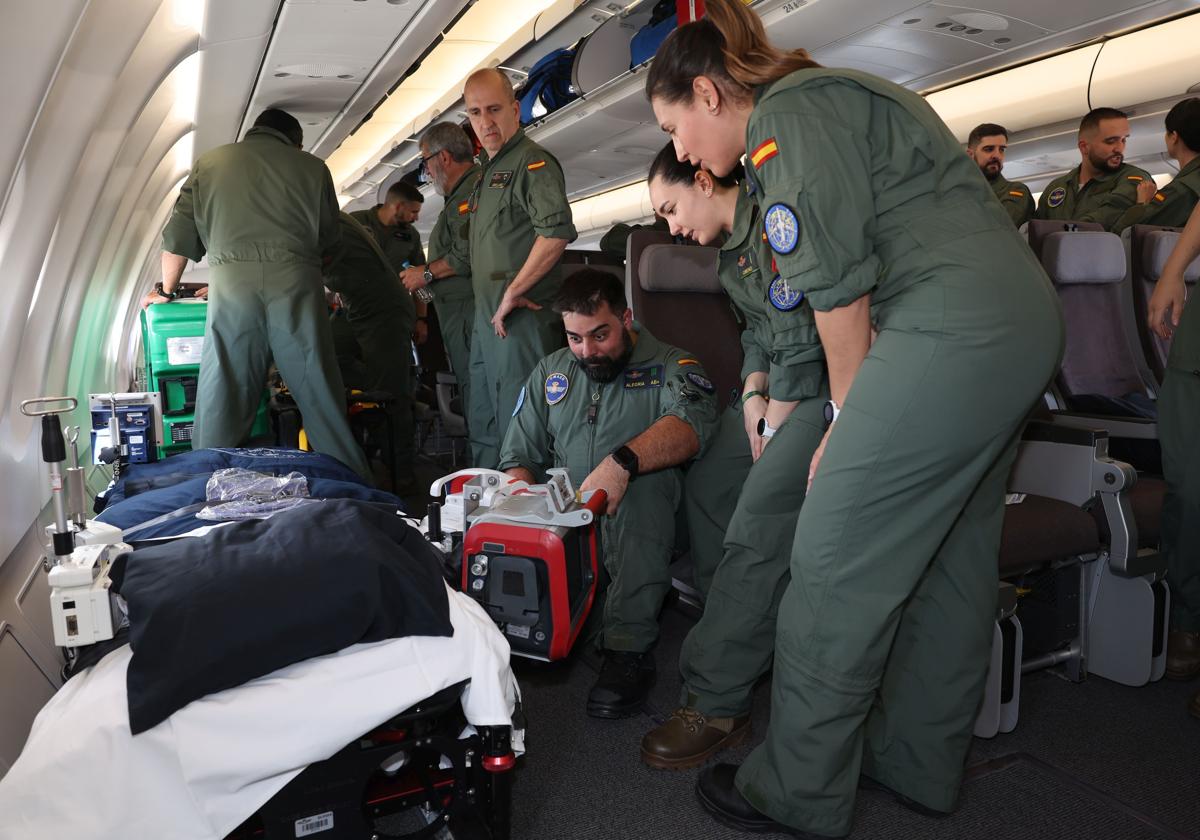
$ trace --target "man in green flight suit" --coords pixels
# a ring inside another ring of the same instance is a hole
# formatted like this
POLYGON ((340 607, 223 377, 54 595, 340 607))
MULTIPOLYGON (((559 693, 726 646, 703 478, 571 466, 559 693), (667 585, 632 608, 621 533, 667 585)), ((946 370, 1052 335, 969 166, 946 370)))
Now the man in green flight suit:
POLYGON ((1166 132, 1165 141, 1168 155, 1178 162, 1181 171, 1161 190, 1156 192, 1148 202, 1136 205, 1125 212, 1114 226, 1113 231, 1119 233, 1131 225, 1138 224, 1179 227, 1185 225, 1193 209, 1200 200, 1200 98, 1193 97, 1182 101, 1171 108, 1165 119, 1166 132))
POLYGON ((402 274, 406 288, 413 292, 431 284, 443 340, 458 383, 464 407, 470 404, 470 349, 475 313, 468 243, 468 232, 470 197, 479 178, 480 168, 473 162, 473 144, 461 126, 450 122, 439 122, 427 129, 420 143, 421 156, 428 176, 438 194, 444 196, 445 204, 429 238, 429 264, 414 264, 402 274))
POLYGON ((331 175, 322 160, 302 151, 303 131, 294 117, 279 109, 267 109, 241 141, 221 146, 200 156, 183 186, 163 234, 163 279, 142 305, 172 299, 188 259, 197 261, 207 253, 211 271, 206 328, 197 391, 193 445, 197 448, 242 446, 252 426, 272 357, 302 413, 309 441, 316 451, 334 456, 368 479, 371 474, 365 456, 354 440, 346 418, 344 387, 335 359, 320 272, 322 257, 339 243, 338 206, 331 175))
POLYGON ((519 122, 519 107, 508 79, 500 70, 484 69, 470 75, 463 90, 468 116, 483 149, 480 155, 481 174, 469 205, 469 253, 476 308, 471 348, 471 392, 468 418, 474 466, 494 467, 522 383, 538 360, 563 344, 561 320, 548 308, 562 280, 557 266, 568 243, 576 238, 562 170, 552 155, 525 136, 519 122))
POLYGON ((967 153, 977 165, 1016 227, 1020 227, 1033 218, 1036 208, 1031 192, 1024 183, 1011 181, 1003 177, 1002 173, 1008 141, 1008 131, 998 124, 983 123, 975 127, 968 136, 967 153))
POLYGON ((610 578, 603 608, 602 639, 604 666, 587 699, 587 714, 606 719, 636 714, 654 681, 654 661, 650 651, 658 636, 657 616, 670 586, 669 566, 674 532, 673 523, 682 496, 682 465, 701 452, 714 428, 716 413, 714 387, 699 364, 689 364, 686 352, 660 342, 646 330, 634 326, 621 281, 609 273, 586 268, 566 278, 554 303, 568 337, 568 348, 553 352, 536 364, 517 397, 499 461, 500 468, 517 478, 534 482, 550 467, 565 467, 583 490, 604 489, 608 495, 607 517, 602 521, 603 562, 610 578))
POLYGON ((1101 224, 1106 230, 1111 230, 1124 212, 1136 204, 1149 202, 1154 194, 1156 187, 1150 174, 1124 162, 1124 154, 1130 131, 1128 118, 1124 112, 1110 108, 1097 108, 1089 112, 1080 123, 1078 145, 1082 160, 1079 166, 1051 182, 1041 195, 1035 215, 1037 219, 1093 222, 1101 224))
POLYGON ((403 492, 413 485, 413 466, 412 355, 409 341, 415 322, 415 311, 412 298, 398 278, 390 261, 372 233, 351 214, 342 212, 339 217, 342 232, 341 241, 325 271, 325 285, 343 300, 345 325, 358 346, 363 365, 362 388, 369 391, 382 391, 393 395, 389 410, 394 450, 384 456, 394 468, 393 491, 403 492))
MULTIPOLYGON (((350 215, 371 234, 386 257, 400 288, 399 275, 409 265, 423 264, 425 260, 419 234, 412 223, 418 219, 424 195, 409 183, 397 181, 388 188, 385 202, 372 208, 353 211, 350 215)), ((411 485, 413 478, 415 420, 410 361, 405 368, 402 384, 398 377, 390 383, 395 386, 404 384, 404 394, 394 394, 394 457, 399 473, 393 477, 394 488, 404 488, 411 485)), ((359 330, 355 331, 367 367, 371 366, 370 356, 377 353, 387 357, 392 354, 394 344, 400 342, 407 350, 409 334, 413 335, 418 344, 424 341, 426 307, 424 302, 409 300, 405 307, 409 331, 399 335, 382 330, 367 336, 359 330)))

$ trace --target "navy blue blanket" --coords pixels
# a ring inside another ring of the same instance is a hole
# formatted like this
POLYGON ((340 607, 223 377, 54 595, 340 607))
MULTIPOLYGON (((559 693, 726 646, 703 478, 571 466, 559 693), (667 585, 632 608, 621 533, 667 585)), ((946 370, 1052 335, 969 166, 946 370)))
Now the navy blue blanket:
POLYGON ((356 473, 335 458, 319 453, 288 449, 242 448, 218 448, 198 450, 182 453, 157 462, 129 465, 115 483, 96 499, 95 509, 98 514, 108 506, 147 491, 175 485, 198 476, 206 477, 220 469, 236 467, 272 475, 281 475, 294 471, 311 478, 327 478, 366 486, 364 480, 356 473))
POLYGON ((152 727, 192 701, 305 659, 332 653, 353 644, 414 635, 453 636, 439 553, 387 506, 352 500, 331 500, 278 513, 270 519, 234 522, 200 537, 158 544, 121 555, 112 566, 113 589, 128 601, 132 655, 126 677, 131 731, 135 735, 152 727))
MULTIPOLYGON (((179 509, 204 503, 208 475, 188 476, 177 474, 177 483, 135 494, 119 502, 112 502, 94 519, 125 529, 149 522, 179 509)), ((312 498, 327 499, 354 499, 388 505, 397 510, 404 510, 403 501, 392 494, 365 486, 358 481, 352 482, 330 478, 308 478, 309 494, 312 498)), ((131 540, 141 540, 178 536, 201 526, 212 525, 213 521, 198 519, 195 514, 199 507, 181 516, 165 520, 141 529, 130 535, 131 540)))

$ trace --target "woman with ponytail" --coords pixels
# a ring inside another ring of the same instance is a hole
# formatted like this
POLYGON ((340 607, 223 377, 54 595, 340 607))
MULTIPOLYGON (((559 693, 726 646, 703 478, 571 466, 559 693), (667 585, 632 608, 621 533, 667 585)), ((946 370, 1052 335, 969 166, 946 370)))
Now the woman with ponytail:
POLYGON ((707 18, 678 28, 661 46, 647 76, 647 96, 678 157, 724 176, 742 159, 763 211, 763 229, 781 280, 812 307, 827 363, 831 398, 825 410, 829 428, 809 464, 795 463, 796 481, 810 481, 791 550, 790 575, 777 617, 771 721, 765 740, 740 767, 723 763, 702 772, 697 785, 701 802, 719 821, 747 830, 838 837, 850 832, 857 786, 885 787, 910 808, 937 815, 953 810, 989 661, 1005 483, 1024 418, 1054 373, 1062 350, 1061 312, 1044 273, 955 139, 919 95, 863 72, 818 67, 802 50, 781 50, 768 43, 759 17, 737 0, 707 0, 707 18))
POLYGON ((761 213, 750 187, 731 176, 721 177, 677 159, 669 142, 651 165, 647 184, 656 214, 667 221, 673 234, 686 236, 704 245, 721 243, 718 277, 743 325, 743 385, 739 399, 733 400, 703 456, 688 471, 684 490, 695 582, 705 596, 704 615, 688 635, 679 657, 684 682, 680 708, 642 739, 641 754, 646 764, 664 770, 698 766, 718 751, 740 743, 748 733, 753 686, 770 667, 779 599, 788 580, 788 559, 797 516, 805 495, 806 482, 796 480, 795 463, 808 463, 824 433, 823 408, 828 397, 823 356, 811 309, 771 270, 772 256, 761 235, 761 213))

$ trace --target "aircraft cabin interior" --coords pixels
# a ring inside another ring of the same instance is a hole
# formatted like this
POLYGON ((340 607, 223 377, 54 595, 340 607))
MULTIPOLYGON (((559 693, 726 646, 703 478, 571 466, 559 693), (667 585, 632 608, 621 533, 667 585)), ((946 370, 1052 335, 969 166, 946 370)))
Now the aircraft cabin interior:
MULTIPOLYGON (((475 213, 477 197, 449 204, 433 179, 421 139, 434 123, 458 123, 480 151, 463 86, 475 71, 496 67, 515 88, 525 136, 560 164, 575 235, 560 258, 563 277, 590 268, 621 280, 636 322, 687 354, 677 375, 714 397, 714 415, 742 400, 740 322, 718 280, 719 242, 693 244, 661 224, 646 177, 668 138, 645 93, 657 46, 676 27, 705 13, 699 0, 7 0, 0 7, 3 126, 0 130, 0 394, 0 839, 63 838, 736 838, 744 833, 711 818, 697 800, 695 763, 647 765, 638 744, 681 704, 680 652, 706 607, 685 540, 678 538, 650 662, 655 681, 628 714, 585 715, 604 660, 588 639, 602 617, 604 495, 559 469, 513 491, 495 474, 462 475, 470 466, 468 371, 454 369, 445 309, 400 289, 430 333, 397 341, 411 368, 412 485, 399 486, 392 396, 367 389, 349 392, 348 421, 358 443, 376 445, 373 487, 347 463, 307 450, 319 434, 277 375, 246 398, 258 406, 252 438, 204 462, 190 461, 200 355, 215 303, 142 303, 164 276, 164 233, 199 157, 247 136, 264 110, 282 109, 300 123, 303 150, 326 164, 345 232, 406 187, 423 261, 442 216, 475 213), (225 542, 209 559, 197 548, 223 531, 205 517, 216 470, 262 471, 309 482, 317 534, 268 533, 290 513, 256 519, 260 543, 225 542), (116 522, 112 511, 179 481, 200 493, 116 522), (111 568, 118 587, 145 586, 139 613, 161 636, 139 637, 138 614, 107 590, 111 568), (233 585, 221 570, 258 555, 264 564, 252 583, 233 585), (169 573, 129 559, 190 551, 169 573), (552 630, 514 618, 530 605, 553 615, 552 630), (305 575, 323 596, 309 599, 287 579, 305 575), (353 505, 370 534, 340 529, 353 505), (178 516, 202 529, 179 539, 178 516), (521 529, 542 534, 513 549, 521 529), (239 671, 253 652, 267 665, 239 671), (388 556, 420 569, 399 574, 388 556), (135 670, 155 656, 161 671, 135 670)), ((1166 484, 1154 410, 1168 364, 1168 344, 1145 329, 1146 308, 1184 224, 1109 231, 1097 224, 1031 220, 1019 232, 1057 291, 1067 328, 1064 361, 1022 436, 1008 482, 991 653, 954 812, 931 818, 880 790, 858 789, 851 838, 1200 838, 1200 681, 1165 678, 1174 582, 1158 544, 1166 484)), ((1182 169, 1164 144, 1164 120, 1177 104, 1200 95, 1200 0, 943 0, 745 0, 776 46, 805 49, 820 66, 860 70, 921 95, 965 151, 973 127, 995 123, 1007 131, 1002 177, 1024 184, 1036 204, 1080 163, 1080 118, 1097 107, 1117 108, 1129 118, 1123 159, 1165 190, 1182 169)), ((778 682, 769 671, 756 681, 746 732, 719 759, 741 763, 767 735, 778 682)), ((507 441, 527 400, 550 408, 585 387, 549 366, 544 394, 520 388, 507 441)), ((180 256, 187 295, 223 280, 222 266, 180 256)), ((625 387, 659 387, 663 368, 625 370, 625 387)), ((763 146, 743 161, 752 182, 763 146)), ((776 232, 760 237, 782 256, 776 232)))

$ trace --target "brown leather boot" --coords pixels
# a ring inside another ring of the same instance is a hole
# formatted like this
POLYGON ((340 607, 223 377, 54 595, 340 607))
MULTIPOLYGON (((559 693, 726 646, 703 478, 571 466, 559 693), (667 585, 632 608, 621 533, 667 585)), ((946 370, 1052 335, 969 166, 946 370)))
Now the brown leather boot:
POLYGON ((1165 674, 1168 678, 1178 680, 1188 680, 1200 673, 1200 632, 1171 631, 1168 635, 1165 674))
POLYGON ((642 759, 647 765, 659 769, 687 769, 699 766, 721 750, 741 744, 750 731, 750 716, 732 717, 709 717, 691 707, 682 707, 674 711, 665 723, 652 730, 643 737, 641 748, 642 759))

